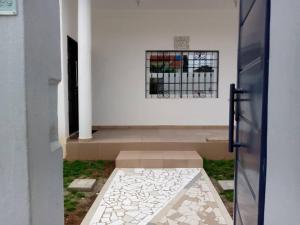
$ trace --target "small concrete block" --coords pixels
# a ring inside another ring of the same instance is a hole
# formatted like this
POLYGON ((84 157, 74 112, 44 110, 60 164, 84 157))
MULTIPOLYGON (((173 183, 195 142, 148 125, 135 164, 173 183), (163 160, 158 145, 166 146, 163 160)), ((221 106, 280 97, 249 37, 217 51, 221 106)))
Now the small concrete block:
POLYGON ((93 188, 96 182, 96 179, 76 179, 69 185, 68 189, 71 190, 76 191, 87 192, 92 191, 93 188))
POLYGON ((234 190, 234 180, 219 180, 218 182, 224 192, 225 191, 234 190))

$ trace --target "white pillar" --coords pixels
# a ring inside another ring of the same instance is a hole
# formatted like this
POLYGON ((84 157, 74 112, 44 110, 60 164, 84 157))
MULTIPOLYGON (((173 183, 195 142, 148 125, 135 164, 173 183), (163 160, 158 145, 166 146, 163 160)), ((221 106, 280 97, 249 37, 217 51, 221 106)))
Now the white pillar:
POLYGON ((78 0, 78 75, 79 97, 79 139, 92 139, 92 96, 91 73, 91 0, 78 0))

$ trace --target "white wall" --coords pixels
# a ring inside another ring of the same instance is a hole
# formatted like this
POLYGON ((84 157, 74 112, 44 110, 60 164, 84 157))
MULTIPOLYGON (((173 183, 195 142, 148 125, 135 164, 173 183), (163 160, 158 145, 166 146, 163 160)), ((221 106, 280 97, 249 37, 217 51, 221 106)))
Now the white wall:
POLYGON ((300 94, 300 81, 299 70, 300 48, 300 4, 299 0, 288 0, 284 1, 272 1, 271 12, 271 29, 269 89, 268 118, 268 141, 267 164, 267 179, 266 194, 265 217, 265 225, 294 225, 300 223, 300 177, 299 173, 300 169, 300 165, 299 161, 300 157, 300 102, 299 98, 300 94))
POLYGON ((25 94, 25 76, 24 67, 25 61, 24 56, 25 52, 24 47, 24 38, 23 1, 21 0, 18 3, 19 11, 17 16, 10 17, 0 16, 0 22, 1 36, 2 40, 6 40, 6 44, 0 44, 0 66, 1 70, 0 93, 0 100, 1 104, 0 111, 0 177, 1 181, 0 190, 1 195, 0 208, 0 224, 19 224, 30 225, 30 195, 28 187, 29 174, 28 169, 28 156, 26 123, 26 106, 24 94, 25 94))
POLYGON ((237 10, 233 8, 232 10, 221 10, 179 11, 93 11, 93 62, 92 66, 93 80, 93 125, 227 125, 228 115, 229 84, 235 82, 236 78, 237 38, 237 10), (145 99, 145 50, 173 50, 173 37, 177 35, 189 35, 191 39, 190 50, 220 50, 219 99, 145 99))
POLYGON ((58 126, 60 142, 64 145, 67 137, 69 136, 69 127, 68 104, 68 73, 67 40, 67 36, 69 36, 76 40, 77 40, 77 1, 73 0, 60 0, 60 7, 61 37, 61 62, 62 78, 61 82, 58 87, 58 122, 59 128, 58 126))
MULTIPOLYGON (((226 125, 228 118, 228 106, 229 84, 236 81, 237 35, 237 8, 231 10, 167 11, 148 11, 144 10, 118 11, 109 11, 93 10, 93 56, 92 67, 93 79, 93 125, 226 125), (144 63, 146 50, 173 50, 173 37, 177 35, 189 35, 191 39, 191 50, 220 50, 219 99, 145 99, 145 72, 144 63)), ((77 40, 77 1, 71 0, 62 0, 61 5, 62 82, 59 87, 59 100, 58 104, 59 124, 59 136, 64 145, 68 133, 68 96, 67 53, 67 34, 77 40)))
POLYGON ((18 0, 18 16, 0 16, 0 29, 1 37, 6 43, 0 45, 0 68, 1 73, 0 90, 0 100, 1 104, 0 111, 0 192, 1 196, 0 205, 0 225, 62 225, 64 221, 63 208, 63 193, 62 152, 57 139, 57 85, 61 77, 60 64, 59 15, 59 6, 57 1, 39 0, 18 0))

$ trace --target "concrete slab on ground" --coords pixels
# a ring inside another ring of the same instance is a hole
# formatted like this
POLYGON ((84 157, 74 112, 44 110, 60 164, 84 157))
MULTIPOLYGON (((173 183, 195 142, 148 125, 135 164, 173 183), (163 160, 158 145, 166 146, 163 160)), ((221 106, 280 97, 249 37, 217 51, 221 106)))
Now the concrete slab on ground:
POLYGON ((116 160, 116 167, 119 168, 203 168, 203 160, 196 151, 137 151, 121 151, 118 156, 116 160))
POLYGON ((219 180, 218 183, 224 192, 225 191, 234 190, 234 180, 219 180))
POLYGON ((93 188, 96 182, 96 179, 76 179, 69 185, 68 189, 73 191, 77 191, 86 192, 92 191, 93 188))

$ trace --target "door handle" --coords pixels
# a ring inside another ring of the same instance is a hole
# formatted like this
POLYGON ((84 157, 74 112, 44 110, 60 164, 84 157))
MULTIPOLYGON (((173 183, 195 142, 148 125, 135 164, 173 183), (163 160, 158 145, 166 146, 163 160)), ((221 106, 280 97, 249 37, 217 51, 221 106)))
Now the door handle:
POLYGON ((75 61, 76 72, 75 70, 76 74, 76 86, 78 89, 78 61, 75 61))
POLYGON ((236 94, 246 93, 244 91, 240 89, 236 89, 235 84, 231 84, 230 87, 230 94, 229 113, 229 152, 234 152, 234 148, 237 148, 242 146, 240 143, 236 142, 235 141, 235 137, 234 127, 235 129, 234 123, 236 114, 235 105, 235 103, 239 100, 236 98, 236 94))

